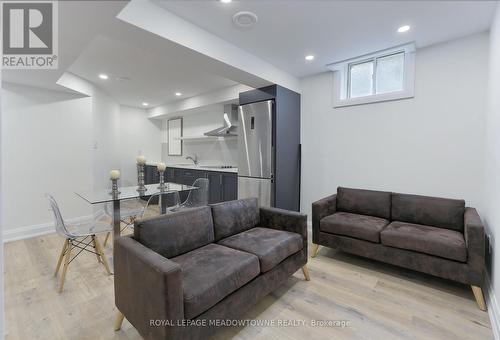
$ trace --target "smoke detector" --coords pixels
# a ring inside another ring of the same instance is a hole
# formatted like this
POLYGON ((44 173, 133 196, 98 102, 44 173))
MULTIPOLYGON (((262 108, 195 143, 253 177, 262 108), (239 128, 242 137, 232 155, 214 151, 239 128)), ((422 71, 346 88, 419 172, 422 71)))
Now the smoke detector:
POLYGON ((236 13, 233 17, 233 22, 238 28, 245 29, 249 29, 251 28, 257 23, 258 19, 257 15, 255 13, 247 11, 241 11, 236 13))

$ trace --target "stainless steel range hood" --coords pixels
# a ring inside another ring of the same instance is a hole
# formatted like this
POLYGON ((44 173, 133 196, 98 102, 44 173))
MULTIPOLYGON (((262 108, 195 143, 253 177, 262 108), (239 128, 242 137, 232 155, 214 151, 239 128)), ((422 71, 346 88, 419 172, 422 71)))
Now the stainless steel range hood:
POLYGON ((237 128, 238 110, 238 106, 233 104, 224 105, 223 123, 222 127, 207 132, 203 135, 210 136, 226 137, 231 136, 237 136, 237 128))

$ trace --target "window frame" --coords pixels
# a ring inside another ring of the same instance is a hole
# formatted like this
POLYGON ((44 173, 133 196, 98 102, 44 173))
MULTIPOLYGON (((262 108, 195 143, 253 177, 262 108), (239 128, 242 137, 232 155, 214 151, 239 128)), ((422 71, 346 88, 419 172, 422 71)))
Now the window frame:
MULTIPOLYGON (((364 64, 370 62, 372 63, 372 71, 375 71, 372 73, 372 77, 371 81, 372 83, 371 90, 372 94, 370 95, 373 95, 374 87, 375 89, 374 77, 376 70, 375 63, 375 59, 373 58, 363 60, 349 63, 347 66, 347 85, 346 83, 347 89, 346 87, 347 98, 351 99, 351 87, 352 83, 351 76, 351 71, 353 66, 364 64)), ((361 96, 359 97, 354 97, 356 98, 367 97, 365 96, 361 96)))
POLYGON ((345 60, 327 65, 328 68, 333 71, 334 82, 333 87, 333 107, 335 108, 355 105, 359 105, 387 101, 414 98, 415 57, 415 47, 414 43, 410 43, 383 50, 373 53, 345 60), (390 56, 404 52, 403 86, 402 90, 376 94, 376 82, 377 60, 381 58, 390 56), (369 61, 373 62, 372 89, 372 95, 350 98, 350 74, 351 66, 364 63, 369 61))

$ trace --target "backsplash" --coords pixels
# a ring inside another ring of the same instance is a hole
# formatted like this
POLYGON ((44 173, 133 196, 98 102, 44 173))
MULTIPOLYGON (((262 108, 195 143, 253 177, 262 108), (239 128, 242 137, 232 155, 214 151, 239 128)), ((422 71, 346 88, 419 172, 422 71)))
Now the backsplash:
MULTIPOLYGON (((183 141, 183 156, 168 156, 167 140, 166 119, 163 126, 162 160, 168 165, 171 164, 188 163, 192 161, 184 159, 188 156, 192 156, 197 155, 198 159, 201 164, 223 165, 229 165, 238 166, 238 142, 236 137, 214 139, 186 140, 183 141)), ((206 132, 221 126, 223 117, 223 106, 220 104, 220 108, 212 109, 209 111, 183 116, 183 137, 201 136, 206 132)))

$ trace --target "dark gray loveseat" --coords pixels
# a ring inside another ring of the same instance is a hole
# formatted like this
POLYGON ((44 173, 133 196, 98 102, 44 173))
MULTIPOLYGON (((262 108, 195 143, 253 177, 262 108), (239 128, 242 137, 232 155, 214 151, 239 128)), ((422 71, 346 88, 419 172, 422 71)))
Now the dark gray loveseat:
POLYGON ((263 297, 278 287, 302 266, 307 281, 307 228, 306 215, 274 208, 259 208, 256 198, 221 203, 207 207, 188 209, 178 212, 135 222, 134 237, 119 237, 114 244, 115 292, 115 302, 119 311, 115 328, 119 330, 124 315, 143 337, 149 339, 205 339, 217 329, 217 320, 235 320, 263 297))
POLYGON ((339 187, 336 193, 312 204, 313 242, 312 257, 316 256, 319 245, 327 246, 351 253, 470 285, 479 306, 483 311, 486 307, 481 289, 484 270, 484 229, 477 211, 473 208, 465 207, 465 202, 461 200, 431 197, 387 192, 345 188, 339 187))

